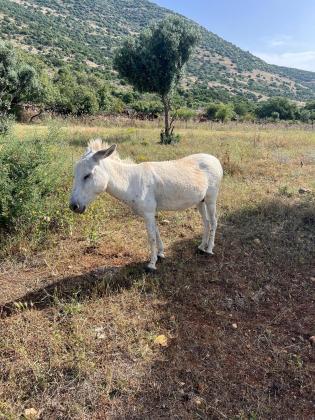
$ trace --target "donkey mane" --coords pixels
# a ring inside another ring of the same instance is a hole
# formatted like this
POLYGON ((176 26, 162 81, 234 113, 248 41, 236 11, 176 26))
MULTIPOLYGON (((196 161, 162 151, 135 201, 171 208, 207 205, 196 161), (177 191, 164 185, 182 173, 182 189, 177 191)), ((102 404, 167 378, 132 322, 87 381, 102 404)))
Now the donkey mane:
MULTIPOLYGON (((89 152, 93 152, 93 153, 101 150, 109 148, 111 146, 106 142, 102 142, 104 141, 100 138, 95 138, 97 139, 90 139, 88 143, 87 150, 89 152)), ((110 157, 110 158, 114 159, 121 160, 119 155, 117 151, 115 150, 110 157)))
MULTIPOLYGON (((105 142, 100 138, 95 138, 97 139, 93 139, 89 140, 86 153, 85 156, 90 153, 94 153, 100 150, 103 150, 108 148, 111 146, 106 142, 105 142)), ((116 149, 116 150, 107 158, 119 161, 125 163, 135 163, 132 159, 128 157, 124 159, 122 159, 116 149)))

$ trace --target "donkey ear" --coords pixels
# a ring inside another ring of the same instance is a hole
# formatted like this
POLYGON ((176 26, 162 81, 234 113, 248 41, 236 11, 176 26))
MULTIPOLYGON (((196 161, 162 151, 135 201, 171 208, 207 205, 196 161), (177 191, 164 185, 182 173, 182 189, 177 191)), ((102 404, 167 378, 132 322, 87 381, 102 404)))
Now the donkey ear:
POLYGON ((103 159, 109 157, 116 149, 117 145, 115 144, 114 144, 107 149, 100 150, 95 153, 94 152, 93 159, 97 162, 98 162, 103 159))

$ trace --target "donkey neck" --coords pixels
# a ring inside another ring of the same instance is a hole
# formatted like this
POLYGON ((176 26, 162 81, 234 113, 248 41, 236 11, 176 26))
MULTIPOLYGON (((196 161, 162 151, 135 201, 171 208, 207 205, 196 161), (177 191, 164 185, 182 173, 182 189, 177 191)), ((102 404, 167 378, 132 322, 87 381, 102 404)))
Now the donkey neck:
POLYGON ((126 164, 117 160, 111 159, 105 159, 103 165, 103 166, 109 177, 108 185, 105 191, 119 200, 126 202, 130 202, 132 199, 131 182, 136 170, 137 164, 126 164))

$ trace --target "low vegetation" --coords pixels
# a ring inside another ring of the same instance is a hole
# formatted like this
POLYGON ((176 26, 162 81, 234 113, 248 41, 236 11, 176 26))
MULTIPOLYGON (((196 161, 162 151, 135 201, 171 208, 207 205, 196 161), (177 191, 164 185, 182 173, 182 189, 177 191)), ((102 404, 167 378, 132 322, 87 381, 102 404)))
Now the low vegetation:
POLYGON ((1 144, 0 163, 1 168, 0 181, 0 243, 5 246, 8 241, 26 237, 31 238, 38 246, 46 237, 49 230, 55 231, 67 229, 70 216, 62 210, 63 204, 67 198, 69 181, 71 173, 69 163, 64 157, 64 150, 60 151, 60 145, 50 134, 44 139, 35 137, 22 142, 12 136, 6 137, 5 142, 1 144))
POLYGON ((108 418, 112 419, 131 418, 310 418, 313 412, 312 395, 311 337, 313 333, 312 294, 314 278, 311 272, 314 231, 314 132, 296 126, 207 123, 186 123, 184 119, 176 127, 182 138, 180 145, 164 146, 157 143, 161 122, 135 122, 132 128, 117 123, 95 126, 53 122, 52 126, 36 125, 14 125, 9 136, 1 138, 1 184, 0 343, 0 417, 7 419, 26 418, 108 418), (145 231, 142 222, 123 205, 105 195, 82 217, 73 217, 67 207, 72 180, 71 165, 82 153, 88 139, 99 136, 117 144, 122 156, 131 156, 136 162, 177 158, 195 152, 208 152, 219 157, 224 167, 225 175, 219 200, 219 224, 214 258, 206 259, 195 252, 200 239, 201 225, 199 214, 195 210, 160 214, 158 220, 166 245, 166 259, 155 276, 146 275, 143 270, 147 255, 145 231))

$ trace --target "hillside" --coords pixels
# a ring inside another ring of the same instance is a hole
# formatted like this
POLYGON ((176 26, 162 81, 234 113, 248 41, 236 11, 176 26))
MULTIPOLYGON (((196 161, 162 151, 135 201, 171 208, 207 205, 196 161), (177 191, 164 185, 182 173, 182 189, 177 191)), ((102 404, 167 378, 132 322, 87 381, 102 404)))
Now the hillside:
MULTIPOLYGON (((115 48, 120 45, 123 38, 137 33, 150 23, 172 13, 146 0, 65 0, 0 0, 0 38, 10 41, 14 44, 40 56, 51 67, 59 67, 67 63, 80 67, 84 66, 88 71, 100 71, 108 78, 117 78, 111 67, 111 62, 115 48)), ((284 96, 296 100, 303 101, 315 98, 315 73, 270 65, 199 26, 202 36, 201 43, 189 64, 183 87, 192 90, 207 90, 208 88, 222 96, 240 95, 255 100, 271 96, 284 96)))

